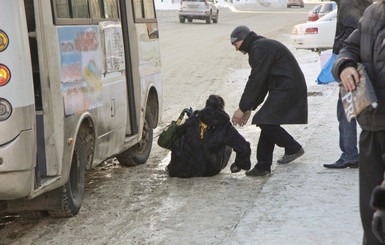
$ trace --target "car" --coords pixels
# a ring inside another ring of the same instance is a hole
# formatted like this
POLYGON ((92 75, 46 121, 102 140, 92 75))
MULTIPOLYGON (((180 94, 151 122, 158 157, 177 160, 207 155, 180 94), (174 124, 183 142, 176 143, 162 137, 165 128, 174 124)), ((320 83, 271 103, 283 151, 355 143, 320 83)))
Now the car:
POLYGON ((291 8, 293 6, 300 6, 302 9, 304 6, 304 1, 302 0, 287 0, 287 8, 291 8))
POLYGON ((324 16, 330 12, 337 8, 337 3, 335 2, 326 2, 328 3, 324 3, 321 8, 318 14, 318 18, 320 18, 324 16))
POLYGON ((294 26, 292 31, 291 40, 294 48, 299 49, 307 49, 319 52, 323 50, 330 49, 333 47, 336 28, 337 16, 337 8, 331 12, 317 20, 317 21, 300 24, 294 26))
POLYGON ((210 24, 212 20, 214 24, 218 22, 219 12, 219 10, 216 4, 217 2, 218 1, 210 0, 181 0, 180 6, 179 17, 180 23, 185 23, 186 18, 190 23, 194 19, 196 19, 205 20, 207 24, 210 24))
POLYGON ((315 21, 319 19, 319 18, 318 14, 323 5, 324 4, 320 4, 316 6, 309 12, 308 17, 308 21, 315 21))

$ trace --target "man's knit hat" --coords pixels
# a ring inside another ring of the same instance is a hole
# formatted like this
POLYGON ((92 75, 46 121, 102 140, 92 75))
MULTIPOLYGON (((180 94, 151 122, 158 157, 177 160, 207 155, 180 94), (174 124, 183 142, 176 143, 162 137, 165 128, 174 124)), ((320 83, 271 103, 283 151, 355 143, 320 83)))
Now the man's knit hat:
POLYGON ((242 25, 236 27, 231 34, 230 38, 231 42, 231 44, 233 44, 238 41, 243 40, 244 40, 249 33, 250 33, 250 29, 246 26, 242 25))

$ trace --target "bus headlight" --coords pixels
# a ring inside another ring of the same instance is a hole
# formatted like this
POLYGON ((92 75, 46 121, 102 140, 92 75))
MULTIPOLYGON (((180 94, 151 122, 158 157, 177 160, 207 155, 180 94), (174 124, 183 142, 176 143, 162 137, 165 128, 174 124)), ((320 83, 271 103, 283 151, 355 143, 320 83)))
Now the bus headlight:
POLYGON ((5 65, 1 64, 0 65, 0 86, 2 86, 8 83, 10 79, 10 70, 5 65))
POLYGON ((3 121, 7 119, 11 116, 12 112, 12 107, 10 103, 7 100, 0 98, 0 121, 3 121))
POLYGON ((8 42, 8 37, 5 32, 4 32, 0 30, 0 52, 6 49, 8 45, 9 41, 8 42))

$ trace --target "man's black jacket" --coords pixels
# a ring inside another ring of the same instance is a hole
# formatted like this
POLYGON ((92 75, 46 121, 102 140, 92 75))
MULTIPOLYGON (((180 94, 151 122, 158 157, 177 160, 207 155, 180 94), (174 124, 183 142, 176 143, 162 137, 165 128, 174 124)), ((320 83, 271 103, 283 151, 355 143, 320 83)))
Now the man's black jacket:
POLYGON ((280 42, 259 36, 253 32, 250 32, 241 45, 240 50, 249 53, 249 63, 251 67, 251 72, 238 107, 244 112, 248 110, 255 109, 263 102, 268 93, 268 95, 263 105, 255 115, 252 121, 253 124, 272 124, 276 125, 287 124, 303 124, 307 123, 308 110, 307 97, 307 88, 304 76, 296 60, 290 51, 280 42))

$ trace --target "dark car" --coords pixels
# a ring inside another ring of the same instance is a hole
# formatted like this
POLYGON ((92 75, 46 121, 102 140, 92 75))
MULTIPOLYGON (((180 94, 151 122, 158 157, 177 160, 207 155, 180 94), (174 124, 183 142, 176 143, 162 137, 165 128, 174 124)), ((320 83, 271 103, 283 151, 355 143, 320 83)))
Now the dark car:
POLYGON ((319 4, 321 5, 318 5, 311 10, 308 15, 308 21, 315 21, 319 19, 319 16, 318 15, 323 5, 324 4, 319 4))

